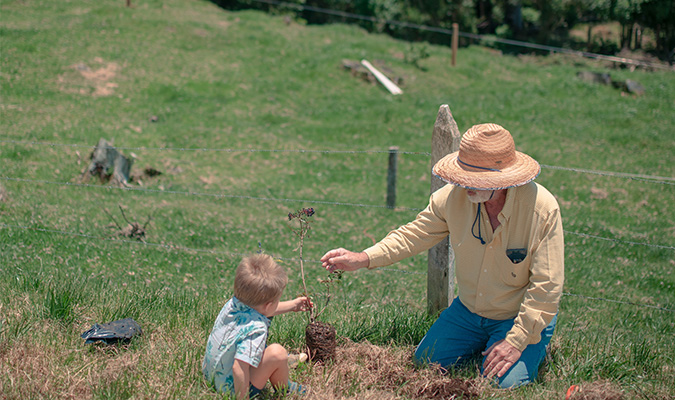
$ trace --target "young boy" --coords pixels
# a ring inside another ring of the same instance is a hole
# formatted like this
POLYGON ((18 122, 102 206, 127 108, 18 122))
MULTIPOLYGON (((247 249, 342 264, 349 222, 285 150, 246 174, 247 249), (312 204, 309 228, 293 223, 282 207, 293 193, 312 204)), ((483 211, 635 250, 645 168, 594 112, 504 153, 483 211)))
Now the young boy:
POLYGON ((288 312, 307 311, 312 305, 308 297, 299 297, 293 300, 281 302, 280 299, 288 281, 286 273, 270 256, 260 254, 242 259, 236 271, 234 286, 234 297, 229 300, 222 309, 215 322, 208 340, 202 368, 206 380, 222 393, 235 393, 238 400, 245 399, 260 393, 268 380, 276 390, 287 390, 291 393, 304 393, 302 386, 289 380, 288 354, 280 344, 266 345, 269 326, 271 317, 288 312))

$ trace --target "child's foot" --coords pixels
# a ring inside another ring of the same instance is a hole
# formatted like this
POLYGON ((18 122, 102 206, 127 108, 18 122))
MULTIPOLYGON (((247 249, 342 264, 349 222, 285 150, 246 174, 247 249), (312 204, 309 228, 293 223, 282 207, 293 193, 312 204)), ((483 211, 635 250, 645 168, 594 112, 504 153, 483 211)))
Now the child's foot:
POLYGON ((296 382, 292 381, 289 380, 288 386, 288 390, 287 388, 289 394, 294 394, 303 395, 306 393, 306 389, 300 384, 296 382))
POLYGON ((290 354, 288 357, 288 364, 289 368, 296 368, 299 364, 300 363, 304 362, 308 359, 308 355, 305 353, 302 353, 298 354, 290 354))
POLYGON ((288 386, 275 387, 275 393, 280 393, 292 395, 302 395, 306 394, 306 389, 300 384, 296 382, 288 380, 288 386))

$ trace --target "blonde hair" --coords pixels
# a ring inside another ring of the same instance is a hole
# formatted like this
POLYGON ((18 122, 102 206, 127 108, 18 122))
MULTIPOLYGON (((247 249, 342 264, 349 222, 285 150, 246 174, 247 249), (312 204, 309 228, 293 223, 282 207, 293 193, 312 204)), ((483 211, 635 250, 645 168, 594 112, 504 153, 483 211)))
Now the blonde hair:
POLYGON ((234 283, 234 296, 246 305, 253 307, 261 305, 274 300, 280 297, 287 284, 288 280, 285 270, 275 262, 271 256, 262 254, 257 254, 243 259, 237 268, 234 283))

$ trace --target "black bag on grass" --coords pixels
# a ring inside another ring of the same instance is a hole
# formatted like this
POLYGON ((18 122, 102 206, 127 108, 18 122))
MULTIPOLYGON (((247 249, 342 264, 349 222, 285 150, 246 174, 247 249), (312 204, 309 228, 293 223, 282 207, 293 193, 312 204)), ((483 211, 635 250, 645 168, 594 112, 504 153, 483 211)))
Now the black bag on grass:
POLYGON ((81 338, 86 339, 85 344, 92 343, 99 341, 103 341, 107 344, 111 344, 121 342, 129 342, 132 337, 143 334, 141 328, 132 318, 124 318, 126 319, 119 320, 104 324, 95 324, 88 330, 81 334, 81 338))

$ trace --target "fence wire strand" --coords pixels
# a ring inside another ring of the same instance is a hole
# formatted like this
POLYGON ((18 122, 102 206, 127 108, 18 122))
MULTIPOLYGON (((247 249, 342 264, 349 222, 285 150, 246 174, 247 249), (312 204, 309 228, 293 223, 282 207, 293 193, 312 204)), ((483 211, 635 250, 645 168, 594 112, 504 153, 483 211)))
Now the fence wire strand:
POLYGON ((636 306, 655 309, 658 310, 675 313, 675 309, 671 309, 663 307, 644 304, 627 301, 616 300, 589 296, 570 293, 565 292, 563 295, 585 299, 603 301, 634 306, 636 306))
MULTIPOLYGON (((190 152, 222 152, 226 153, 247 152, 254 153, 258 152, 263 153, 313 153, 336 154, 388 154, 392 152, 391 150, 327 150, 305 149, 260 149, 242 148, 238 149, 234 148, 200 148, 178 147, 114 147, 119 150, 138 151, 167 151, 190 152)), ((95 149, 97 145, 72 144, 32 141, 24 141, 5 139, 0 139, 0 143, 18 144, 25 145, 35 145, 55 147, 63 147, 95 149)), ((401 151, 397 150, 396 154, 429 156, 432 154, 428 152, 401 151)))
POLYGON ((675 246, 670 246, 653 244, 642 242, 636 242, 617 239, 603 237, 595 235, 571 231, 564 230, 564 234, 569 234, 595 239, 625 244, 632 245, 641 245, 656 248, 666 249, 671 250, 675 250, 675 246))
POLYGON ((546 165, 541 164, 542 168, 557 170, 561 170, 581 173, 599 175, 604 176, 625 178, 645 182, 669 185, 675 185, 675 177, 668 177, 623 173, 619 172, 603 171, 592 170, 546 165))
MULTIPOLYGON (((328 150, 306 149, 259 149, 207 148, 165 147, 114 147, 119 150, 136 151, 167 151, 190 152, 212 152, 235 153, 241 152, 256 153, 299 153, 322 154, 390 154, 393 150, 328 150)), ((542 168, 547 169, 558 170, 612 177, 623 178, 650 183, 669 185, 675 185, 675 177, 668 177, 608 171, 602 171, 540 164, 542 168)), ((70 144, 49 142, 31 141, 24 141, 8 139, 0 139, 0 143, 57 147, 83 148, 94 150, 96 146, 80 144, 70 144)), ((406 151, 396 150, 396 154, 409 155, 431 156, 431 153, 427 152, 406 151)))
MULTIPOLYGON (((31 230, 45 233, 65 235, 118 243, 141 245, 150 247, 161 248, 172 251, 179 251, 240 257, 245 257, 255 252, 244 253, 240 253, 228 251, 221 251, 209 249, 199 249, 170 244, 148 242, 143 240, 115 239, 103 236, 96 236, 82 233, 65 231, 61 230, 38 227, 34 227, 22 225, 13 225, 0 223, 0 228, 31 230)), ((418 275, 426 275, 425 273, 414 271, 408 271, 395 269, 381 268, 378 270, 418 275)), ((274 259, 292 262, 300 262, 300 259, 271 255, 274 259)), ((318 264, 322 264, 321 260, 311 260, 303 259, 303 262, 318 264)))
MULTIPOLYGON (((33 227, 22 225, 13 225, 0 223, 0 228, 31 230, 46 233, 82 237, 82 238, 99 240, 117 243, 140 245, 157 248, 162 248, 171 251, 178 251, 242 257, 250 255, 250 253, 241 253, 208 249, 197 249, 183 246, 168 244, 147 242, 138 240, 114 239, 107 237, 90 235, 86 234, 39 227, 33 227)), ((626 301, 581 295, 566 292, 562 295, 591 300, 602 301, 620 304, 649 308, 667 312, 675 312, 675 310, 664 307, 650 305, 626 301)), ((412 275, 427 275, 426 273, 415 271, 409 271, 387 268, 379 268, 367 271, 369 272, 383 271, 400 273, 412 275)), ((274 259, 292 262, 299 262, 299 259, 271 255, 274 259)), ((317 264, 321 264, 320 260, 302 260, 305 262, 317 264)))
MULTIPOLYGON (((596 59, 618 63, 669 70, 675 70, 675 68, 666 64, 653 63, 621 57, 611 56, 600 54, 581 51, 571 49, 500 38, 492 36, 462 32, 458 32, 458 36, 481 41, 486 41, 539 50, 555 53, 562 53, 587 58, 596 59)), ((449 35, 454 35, 451 29, 430 26, 394 20, 384 19, 352 13, 324 8, 303 4, 290 3, 276 0, 249 0, 254 2, 263 3, 270 5, 281 6, 341 17, 372 22, 378 24, 383 24, 449 35)))
MULTIPOLYGON (((251 200, 278 202, 291 202, 309 204, 318 204, 339 206, 388 209, 390 207, 386 205, 338 202, 319 200, 276 198, 241 195, 235 195, 212 193, 206 193, 142 188, 138 187, 116 186, 106 186, 80 183, 66 182, 59 182, 43 180, 38 180, 0 176, 0 180, 30 183, 50 184, 53 185, 92 188, 112 190, 122 190, 140 192, 194 196, 201 196, 217 198, 227 198, 251 200)), ((671 250, 675 250, 675 246, 660 245, 641 242, 637 242, 605 237, 572 231, 563 230, 564 233, 584 237, 614 242, 631 245, 638 245, 671 250)), ((418 208, 404 207, 396 206, 394 210, 405 211, 420 212, 424 209, 418 208)))
MULTIPOLYGON (((279 202, 290 202, 310 204, 318 204, 370 208, 390 208, 386 205, 380 205, 316 200, 280 198, 276 198, 242 195, 236 195, 213 193, 207 193, 184 191, 166 190, 124 186, 105 186, 81 183, 65 182, 59 182, 43 180, 37 180, 0 176, 0 180, 30 183, 37 183, 64 186, 92 188, 102 189, 154 193, 163 193, 190 196, 199 196, 219 198, 225 198, 266 201, 279 202)), ((401 207, 397 206, 395 210, 422 211, 422 209, 416 208, 401 207)))

